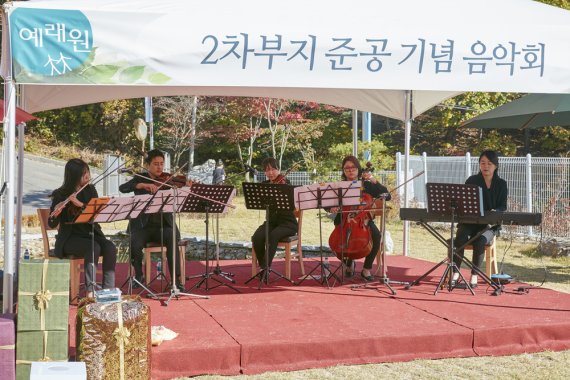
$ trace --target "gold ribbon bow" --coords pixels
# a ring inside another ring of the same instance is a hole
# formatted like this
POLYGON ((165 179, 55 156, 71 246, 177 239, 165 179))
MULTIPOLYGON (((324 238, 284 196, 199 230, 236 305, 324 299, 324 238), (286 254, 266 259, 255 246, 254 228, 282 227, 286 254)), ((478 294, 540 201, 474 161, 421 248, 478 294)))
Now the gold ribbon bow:
POLYGON ((129 330, 125 327, 121 327, 123 328, 116 328, 113 333, 113 335, 117 342, 117 347, 121 348, 119 347, 130 344, 129 343, 129 338, 131 334, 129 330))
POLYGON ((36 309, 43 310, 47 309, 49 306, 49 302, 52 298, 52 293, 48 290, 40 290, 33 296, 35 304, 36 309))

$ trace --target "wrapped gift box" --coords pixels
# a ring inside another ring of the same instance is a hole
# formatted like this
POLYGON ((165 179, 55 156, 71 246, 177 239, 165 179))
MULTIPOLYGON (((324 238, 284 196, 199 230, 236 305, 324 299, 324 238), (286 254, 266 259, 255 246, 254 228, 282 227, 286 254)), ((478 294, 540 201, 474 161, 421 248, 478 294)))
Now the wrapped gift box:
POLYGON ((0 379, 7 380, 15 380, 15 335, 14 314, 0 314, 0 379))
POLYGON ((17 327, 18 331, 28 331, 59 330, 67 332, 69 319, 69 260, 54 259, 52 260, 33 260, 20 262, 19 275, 17 327))
POLYGON ((16 379, 20 380, 29 379, 31 368, 31 363, 36 361, 51 362, 56 362, 60 361, 64 362, 68 360, 68 330, 63 331, 58 330, 54 331, 18 331, 16 343, 16 379))
POLYGON ((76 335, 77 341, 77 360, 86 363, 88 380, 150 379, 151 359, 150 309, 137 297, 125 296, 121 302, 111 303, 88 303, 94 300, 79 304, 76 335))

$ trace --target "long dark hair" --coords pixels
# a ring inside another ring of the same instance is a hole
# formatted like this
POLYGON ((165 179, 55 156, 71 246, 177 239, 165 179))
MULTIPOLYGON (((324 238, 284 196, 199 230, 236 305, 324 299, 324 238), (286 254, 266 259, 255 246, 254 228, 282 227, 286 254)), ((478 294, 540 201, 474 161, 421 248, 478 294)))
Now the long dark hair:
POLYGON ((59 195, 63 197, 67 197, 76 191, 76 187, 80 182, 82 177, 89 169, 88 165, 82 160, 77 158, 73 158, 75 159, 71 159, 66 163, 64 171, 64 179, 63 183, 61 187, 53 191, 50 197, 54 197, 55 195, 59 195))
POLYGON ((362 168, 359 161, 355 156, 349 155, 344 158, 342 162, 341 169, 342 175, 341 173, 341 178, 344 180, 348 179, 347 178, 344 172, 344 167, 347 162, 351 162, 358 170, 358 178, 360 178, 362 174, 362 168))

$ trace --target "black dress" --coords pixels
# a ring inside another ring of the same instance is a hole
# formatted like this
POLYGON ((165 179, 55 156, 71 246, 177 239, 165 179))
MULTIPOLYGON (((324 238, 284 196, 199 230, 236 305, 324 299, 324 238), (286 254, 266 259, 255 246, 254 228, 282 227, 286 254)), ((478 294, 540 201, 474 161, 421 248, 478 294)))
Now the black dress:
MULTIPOLYGON (((88 291, 92 291, 95 283, 95 270, 91 263, 98 263, 99 257, 103 256, 103 289, 115 288, 115 269, 117 250, 114 244, 105 237, 98 223, 90 224, 85 223, 79 224, 73 224, 72 222, 81 210, 74 206, 70 201, 59 215, 48 219, 48 225, 52 228, 59 226, 56 237, 54 253, 58 258, 83 257, 88 291)), ((86 205, 90 199, 99 197, 94 185, 88 185, 75 197, 86 205)), ((50 213, 54 210, 55 206, 69 197, 58 190, 54 191, 50 213)))

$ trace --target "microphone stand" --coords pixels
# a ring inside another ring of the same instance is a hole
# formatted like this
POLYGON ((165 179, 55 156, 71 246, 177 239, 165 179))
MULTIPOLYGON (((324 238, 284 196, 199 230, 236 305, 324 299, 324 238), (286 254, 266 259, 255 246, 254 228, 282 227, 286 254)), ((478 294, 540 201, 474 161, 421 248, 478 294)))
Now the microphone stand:
POLYGON ((396 295, 396 291, 392 288, 391 284, 405 285, 409 287, 410 282, 394 281, 390 280, 388 276, 386 262, 386 248, 385 244, 386 222, 386 198, 401 187, 419 176, 424 174, 423 170, 414 176, 398 186, 374 199, 375 202, 378 199, 383 199, 382 206, 381 239, 380 256, 381 254, 381 262, 376 271, 375 275, 379 272, 381 272, 379 282, 376 287, 372 284, 365 283, 351 286, 352 291, 353 290, 361 288, 379 290, 378 286, 386 286, 392 295, 396 295))

